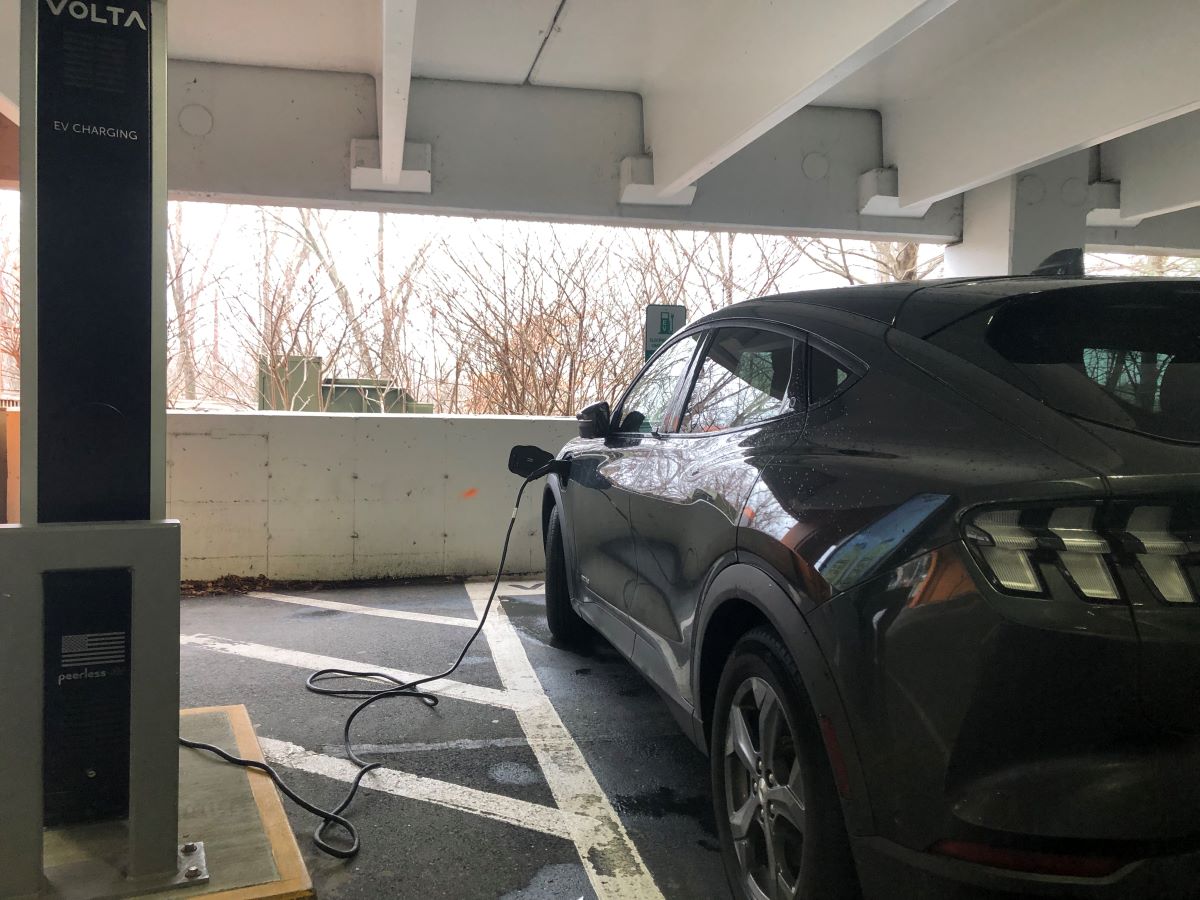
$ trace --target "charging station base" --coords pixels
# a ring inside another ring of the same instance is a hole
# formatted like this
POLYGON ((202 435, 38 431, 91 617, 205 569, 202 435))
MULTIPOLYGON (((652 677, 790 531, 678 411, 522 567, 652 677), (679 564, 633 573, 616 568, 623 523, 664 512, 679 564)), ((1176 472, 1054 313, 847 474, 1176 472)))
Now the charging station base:
MULTIPOLYGON (((44 857, 46 889, 41 896, 72 900, 112 897, 203 897, 209 900, 288 900, 313 897, 310 878, 274 784, 265 774, 230 765, 203 752, 180 747, 179 840, 182 849, 197 844, 196 850, 181 856, 180 877, 157 884, 134 883, 119 877, 119 862, 126 838, 121 823, 105 823, 50 829, 45 832, 44 857), (188 879, 187 869, 194 865, 200 871, 188 879)), ((258 742, 244 705, 183 710, 179 721, 183 737, 220 746, 244 758, 263 760, 258 742)))

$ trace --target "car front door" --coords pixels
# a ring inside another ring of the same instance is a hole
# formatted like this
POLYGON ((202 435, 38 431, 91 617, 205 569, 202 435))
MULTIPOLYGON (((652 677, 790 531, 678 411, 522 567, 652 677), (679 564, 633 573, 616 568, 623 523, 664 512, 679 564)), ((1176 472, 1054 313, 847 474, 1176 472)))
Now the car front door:
POLYGON ((763 463, 795 439, 802 424, 802 411, 803 336, 757 324, 732 324, 713 328, 708 334, 675 428, 630 451, 627 464, 637 472, 630 502, 639 578, 626 610, 640 627, 633 661, 662 688, 687 703, 692 623, 701 591, 708 578, 735 558, 737 525, 763 463))
POLYGON ((648 363, 616 408, 609 434, 602 437, 574 442, 571 448, 571 470, 563 496, 574 545, 578 581, 574 594, 581 602, 581 614, 628 656, 633 654, 633 631, 612 610, 627 611, 637 584, 637 563, 629 514, 630 496, 641 489, 637 481, 645 475, 632 456, 645 443, 657 443, 663 430, 674 425, 666 421, 691 366, 699 340, 693 335, 685 335, 666 344, 648 363))

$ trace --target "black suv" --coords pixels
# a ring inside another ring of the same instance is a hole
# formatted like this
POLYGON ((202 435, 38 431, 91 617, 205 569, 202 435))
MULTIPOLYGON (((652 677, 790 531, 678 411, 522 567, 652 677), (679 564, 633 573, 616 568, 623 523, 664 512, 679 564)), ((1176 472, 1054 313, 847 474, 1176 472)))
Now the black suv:
POLYGON ((651 681, 711 762, 714 803, 730 885, 737 897, 952 896, 1195 897, 1200 883, 1200 281, 1004 278, 874 286, 792 294, 733 305, 692 324, 660 349, 613 408, 599 402, 579 414, 581 436, 562 449, 570 474, 551 477, 544 496, 548 620, 555 637, 569 643, 599 631, 651 681))

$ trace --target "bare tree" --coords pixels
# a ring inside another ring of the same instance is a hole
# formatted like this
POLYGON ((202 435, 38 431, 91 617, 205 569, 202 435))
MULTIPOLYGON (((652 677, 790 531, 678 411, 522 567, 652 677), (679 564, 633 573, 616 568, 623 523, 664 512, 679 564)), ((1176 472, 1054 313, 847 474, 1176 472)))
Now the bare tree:
POLYGON ((644 231, 633 235, 625 257, 629 287, 645 303, 682 304, 694 315, 702 314, 739 301, 782 290, 786 278, 805 257, 794 244, 784 237, 724 232, 644 231))
MULTIPOLYGON (((325 373, 372 379, 453 413, 568 414, 592 399, 613 398, 632 378, 642 362, 642 324, 647 303, 683 304, 693 317, 741 300, 800 287, 816 270, 852 283, 923 278, 938 266, 941 258, 912 243, 866 243, 738 233, 605 229, 574 232, 543 225, 512 224, 495 240, 414 243, 403 240, 401 218, 377 213, 371 239, 351 229, 352 221, 331 211, 259 209, 247 225, 240 255, 227 271, 217 271, 223 253, 186 233, 184 207, 174 206, 169 237, 170 397, 255 405, 264 389, 278 408, 322 409, 329 396, 319 383, 325 373), (246 271, 240 280, 226 275, 236 267, 246 271)), ((15 316, 18 283, 15 268, 6 276, 4 245, 0 245, 0 390, 19 361, 19 331, 15 316)))
POLYGON ((1087 254, 1085 260, 1086 269, 1090 274, 1118 276, 1195 277, 1200 276, 1200 258, 1162 255, 1144 255, 1100 254, 1087 254))
POLYGON ((640 301, 621 290, 610 262, 611 235, 569 248, 554 234, 545 239, 524 228, 519 241, 475 244, 467 254, 443 244, 440 251, 448 267, 433 272, 429 283, 438 336, 455 358, 455 379, 451 396, 455 411, 534 415, 567 415, 592 399, 609 397, 632 377, 640 361, 640 301))
POLYGON ((168 403, 173 406, 179 399, 196 400, 200 367, 199 356, 201 305, 208 300, 214 328, 208 362, 218 359, 220 306, 218 287, 221 276, 213 272, 212 267, 220 226, 215 233, 208 236, 207 246, 196 249, 184 224, 184 204, 172 203, 172 214, 167 236, 168 254, 168 292, 171 303, 168 320, 168 403))
POLYGON ((387 217, 379 212, 376 233, 376 251, 373 261, 376 289, 375 297, 367 298, 365 313, 372 341, 366 350, 371 355, 376 376, 392 387, 399 388, 417 398, 436 391, 437 377, 433 371, 433 347, 430 340, 414 337, 419 327, 418 318, 425 312, 422 291, 432 245, 430 241, 424 241, 412 253, 398 257, 389 251, 387 217))
MULTIPOLYGON (((294 219, 279 212, 272 215, 274 226, 299 241, 312 257, 316 270, 329 286, 347 325, 344 359, 354 377, 372 379, 415 395, 421 392, 427 379, 428 361, 410 338, 420 276, 426 267, 430 245, 427 241, 398 265, 393 262, 397 255, 389 250, 388 216, 377 213, 375 250, 373 254, 361 257, 361 263, 370 267, 374 291, 355 290, 352 279, 344 275, 345 254, 335 250, 338 220, 326 212, 301 209, 294 219)), ((360 262, 351 258, 351 269, 360 262)))
POLYGON ((937 253, 921 259, 921 245, 913 242, 853 242, 840 239, 813 239, 793 237, 788 240, 799 252, 822 271, 835 275, 852 285, 857 284, 920 280, 928 277, 942 266, 944 253, 937 253))
POLYGON ((257 275, 257 293, 239 298, 238 329, 246 354, 257 363, 253 391, 256 396, 262 392, 272 408, 313 411, 323 411, 326 398, 319 385, 321 369, 312 370, 318 359, 325 368, 336 368, 350 344, 350 334, 357 324, 357 316, 345 317, 342 297, 321 290, 328 276, 310 243, 300 235, 270 226, 279 220, 279 213, 260 211, 259 242, 254 262, 257 275))
POLYGON ((19 250, 14 228, 0 217, 0 393, 15 393, 19 388, 21 354, 20 341, 20 277, 19 250))
POLYGON ((314 259, 320 274, 328 283, 339 304, 350 335, 350 352, 355 360, 357 377, 379 378, 374 357, 371 338, 367 331, 361 309, 350 287, 343 278, 338 263, 338 255, 333 248, 330 238, 333 213, 324 210, 298 209, 295 222, 278 210, 271 215, 275 227, 295 237, 314 259))

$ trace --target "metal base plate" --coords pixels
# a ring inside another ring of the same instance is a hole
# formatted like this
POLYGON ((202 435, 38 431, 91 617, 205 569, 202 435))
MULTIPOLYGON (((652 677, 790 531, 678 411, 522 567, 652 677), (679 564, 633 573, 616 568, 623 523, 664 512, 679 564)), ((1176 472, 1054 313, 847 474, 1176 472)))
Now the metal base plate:
POLYGON ((209 882, 209 875, 204 842, 197 841, 187 843, 180 846, 178 857, 178 875, 170 886, 181 886, 203 884, 209 882))
MULTIPOLYGON (((63 900, 115 900, 119 898, 186 889, 193 886, 206 884, 210 879, 203 842, 192 842, 179 847, 177 855, 177 870, 172 874, 133 879, 125 877, 120 869, 107 860, 101 858, 79 859, 46 868, 45 885, 41 897, 63 900)), ((79 844, 106 844, 105 836, 94 831, 79 844)))

